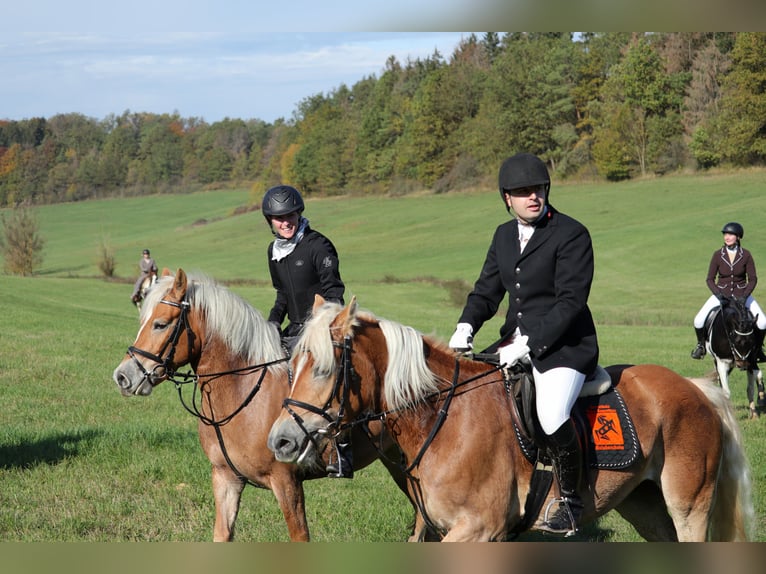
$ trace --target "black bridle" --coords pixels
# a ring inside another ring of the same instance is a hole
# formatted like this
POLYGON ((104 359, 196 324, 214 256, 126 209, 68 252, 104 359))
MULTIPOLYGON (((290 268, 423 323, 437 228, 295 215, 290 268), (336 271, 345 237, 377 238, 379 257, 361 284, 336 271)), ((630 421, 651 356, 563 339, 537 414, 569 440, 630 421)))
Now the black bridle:
POLYGON ((169 305, 180 309, 180 315, 175 325, 171 335, 157 354, 141 349, 132 345, 128 347, 128 354, 142 372, 144 379, 148 381, 150 385, 156 386, 153 380, 158 369, 163 369, 164 377, 170 379, 175 372, 172 364, 176 348, 182 332, 186 330, 190 350, 194 336, 188 321, 188 314, 190 307, 189 301, 185 297, 180 303, 166 299, 161 299, 159 303, 169 305), (156 365, 151 371, 147 371, 135 355, 139 355, 156 363, 156 365), (162 356, 167 350, 167 355, 162 356))
MULTIPOLYGON (((283 407, 290 415, 294 421, 303 432, 307 441, 310 441, 316 450, 320 450, 315 435, 306 428, 304 419, 291 407, 296 407, 320 416, 328 422, 328 426, 317 433, 328 435, 332 441, 336 440, 341 431, 353 425, 342 423, 349 398, 351 384, 354 374, 352 363, 352 339, 347 334, 341 343, 333 341, 333 347, 341 349, 340 361, 336 370, 336 375, 332 390, 323 406, 318 408, 312 404, 286 397, 283 402, 283 407), (334 417, 329 414, 333 399, 336 395, 340 395, 338 411, 334 417)), ((301 451, 303 451, 306 443, 303 443, 301 451)))

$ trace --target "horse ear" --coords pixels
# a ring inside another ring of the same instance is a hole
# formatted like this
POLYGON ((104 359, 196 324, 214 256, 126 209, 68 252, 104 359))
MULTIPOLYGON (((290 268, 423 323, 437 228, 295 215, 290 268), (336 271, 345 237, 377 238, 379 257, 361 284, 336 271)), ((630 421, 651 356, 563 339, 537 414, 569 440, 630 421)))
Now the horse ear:
POLYGON ((314 302, 312 310, 313 313, 316 314, 316 311, 327 301, 319 294, 315 294, 314 302))
POLYGON ((175 276, 174 281, 172 292, 175 297, 179 300, 183 299, 187 289, 187 277, 185 273, 182 268, 179 268, 175 276))
POLYGON ((161 277, 172 276, 173 274, 168 267, 164 267, 162 271, 161 277))
POLYGON ((352 296, 351 300, 349 303, 337 317, 335 322, 340 324, 342 333, 345 335, 351 333, 356 320, 356 313, 358 306, 356 296, 352 296))

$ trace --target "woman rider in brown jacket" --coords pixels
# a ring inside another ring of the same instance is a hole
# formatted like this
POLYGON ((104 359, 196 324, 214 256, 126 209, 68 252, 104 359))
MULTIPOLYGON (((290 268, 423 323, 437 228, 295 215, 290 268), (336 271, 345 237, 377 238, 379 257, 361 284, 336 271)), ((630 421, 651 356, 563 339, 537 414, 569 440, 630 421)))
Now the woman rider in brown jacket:
POLYGON ((757 275, 754 261, 750 252, 739 244, 744 235, 743 226, 736 222, 729 222, 722 229, 724 245, 712 255, 706 280, 707 285, 712 294, 700 309, 694 319, 694 326, 698 343, 691 353, 692 359, 702 359, 706 353, 705 347, 706 337, 704 326, 707 317, 712 310, 719 306, 722 298, 730 297, 745 298, 747 306, 757 322, 757 337, 758 362, 766 360, 762 347, 766 325, 766 316, 752 295, 757 283, 757 275))

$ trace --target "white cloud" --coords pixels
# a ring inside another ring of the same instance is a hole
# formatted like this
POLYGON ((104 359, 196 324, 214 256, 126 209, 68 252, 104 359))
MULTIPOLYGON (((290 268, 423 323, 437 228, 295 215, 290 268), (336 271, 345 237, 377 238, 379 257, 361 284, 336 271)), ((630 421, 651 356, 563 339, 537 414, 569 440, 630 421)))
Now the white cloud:
POLYGON ((329 92, 344 83, 349 86, 366 76, 380 73, 388 57, 394 54, 400 61, 430 56, 436 48, 447 59, 460 41, 461 33, 261 33, 257 34, 185 33, 126 36, 114 35, 38 32, 18 35, 0 48, 0 77, 15 79, 0 85, 0 117, 11 119, 75 112, 98 118, 128 110, 179 114, 214 121, 227 117, 256 118, 273 121, 279 117, 289 118, 299 102, 310 95, 329 92))

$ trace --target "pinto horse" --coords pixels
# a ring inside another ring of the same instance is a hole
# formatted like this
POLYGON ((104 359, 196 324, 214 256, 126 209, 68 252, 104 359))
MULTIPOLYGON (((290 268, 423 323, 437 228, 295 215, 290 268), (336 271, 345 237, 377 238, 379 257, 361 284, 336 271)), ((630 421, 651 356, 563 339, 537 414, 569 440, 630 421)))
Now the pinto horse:
MULTIPOLYGON (((316 298, 314 314, 306 326, 290 361, 295 373, 291 392, 267 439, 278 460, 305 464, 331 433, 362 421, 383 420, 404 454, 411 499, 415 500, 420 524, 429 526, 445 541, 483 541, 511 539, 520 523, 535 531, 542 523, 539 515, 524 516, 534 467, 523 453, 514 430, 502 369, 455 354, 442 342, 358 308, 355 298, 345 307, 316 298)), ((617 470, 588 468, 581 495, 585 504, 583 524, 615 509, 648 541, 746 540, 753 514, 749 468, 741 444, 741 436, 730 404, 719 387, 708 380, 692 381, 660 365, 614 366, 606 369, 632 416, 639 453, 631 466, 617 470)), ((422 541, 425 530, 415 531, 409 540, 422 541)), ((543 493, 549 502, 553 492, 543 493)))
POLYGON ((766 406, 764 399, 764 385, 761 371, 756 360, 758 343, 755 333, 757 317, 753 317, 742 298, 725 298, 718 309, 712 312, 706 323, 708 334, 707 349, 713 359, 719 382, 726 396, 730 397, 729 377, 735 366, 747 372, 747 391, 749 418, 754 418, 759 410, 766 406), (758 395, 757 402, 755 395, 757 389, 758 395))
POLYGON ((140 315, 142 305, 149 291, 157 282, 157 276, 153 274, 152 275, 145 277, 141 283, 139 290, 135 299, 134 303, 138 310, 140 315))
MULTIPOLYGON (((136 339, 113 374, 113 379, 124 396, 148 396, 161 381, 169 379, 175 383, 183 406, 197 417, 200 443, 212 466, 212 484, 216 513, 213 541, 231 541, 242 493, 246 484, 271 489, 285 518, 290 539, 294 541, 309 541, 309 530, 305 514, 303 480, 326 476, 324 463, 302 469, 277 461, 266 445, 267 434, 289 391, 288 359, 277 332, 257 310, 231 291, 204 277, 188 278, 182 268, 174 275, 162 277, 156 287, 150 290, 141 312, 141 325, 136 339), (195 385, 191 401, 183 396, 182 385, 187 382, 195 385), (177 373, 178 368, 189 364, 195 373, 177 373)), ((399 451, 387 435, 381 436, 382 424, 371 424, 367 433, 354 436, 354 466, 358 469, 369 464, 385 451, 388 456, 381 459, 385 465, 399 451), (383 445, 373 445, 374 439, 382 440, 383 445)), ((389 468, 402 489, 406 487, 397 464, 389 468)))

